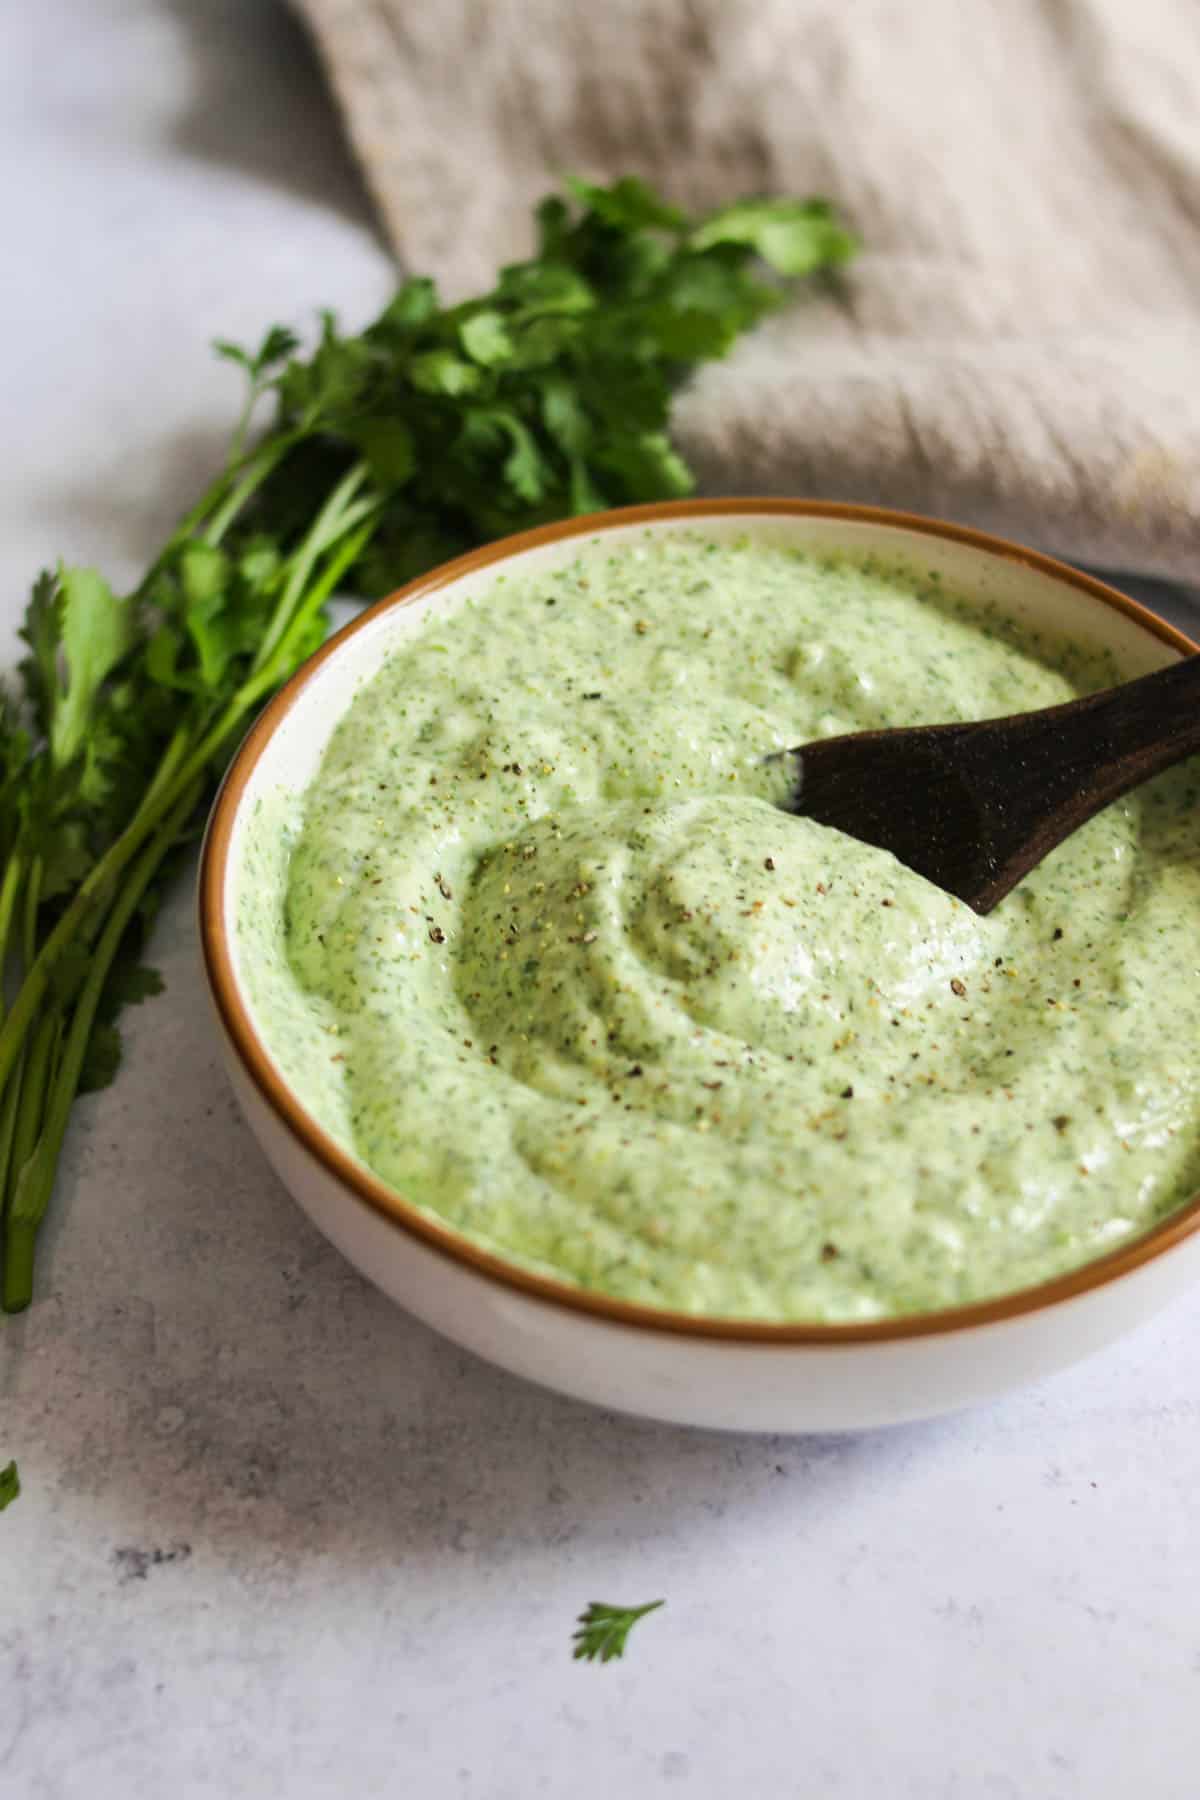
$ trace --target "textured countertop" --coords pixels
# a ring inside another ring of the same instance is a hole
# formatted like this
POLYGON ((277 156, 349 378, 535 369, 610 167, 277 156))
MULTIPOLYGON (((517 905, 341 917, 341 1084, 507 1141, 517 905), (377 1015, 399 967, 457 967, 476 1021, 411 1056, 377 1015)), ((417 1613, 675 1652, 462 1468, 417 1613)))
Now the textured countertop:
MULTIPOLYGON (((155 941, 170 992, 134 1015, 119 1084, 78 1108, 46 1241, 39 1304, 0 1331, 0 1463, 18 1457, 25 1493, 0 1519, 0 1796, 7 1799, 382 1795, 448 1800, 662 1794, 906 1800, 1193 1800, 1200 1738, 1200 1294, 1110 1352, 1038 1389, 953 1421, 845 1439, 737 1440, 631 1422, 555 1398, 483 1366, 398 1312, 327 1249, 280 1188, 233 1110, 198 978, 187 893, 179 894, 155 941), (594 1668, 569 1661, 572 1618, 590 1598, 636 1602, 665 1595, 668 1607, 638 1627, 626 1662, 594 1668)), ((6 661, 29 576, 59 554, 130 577, 204 479, 237 395, 205 344, 333 304, 356 321, 384 295, 390 274, 324 95, 293 27, 263 0, 41 0, 9 18, 0 81, 7 248, 0 292, 5 469, 0 488, 1 624, 6 661)))

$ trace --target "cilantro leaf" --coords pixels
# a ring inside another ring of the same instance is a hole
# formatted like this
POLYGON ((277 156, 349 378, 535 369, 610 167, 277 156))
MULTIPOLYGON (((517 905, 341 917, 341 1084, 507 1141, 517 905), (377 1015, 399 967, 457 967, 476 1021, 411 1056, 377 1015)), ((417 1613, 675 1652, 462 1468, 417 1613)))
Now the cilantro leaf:
POLYGON ((592 1602, 579 1617, 577 1628, 573 1635, 573 1659, 608 1662, 623 1655, 629 1632, 634 1624, 649 1613, 662 1607, 666 1602, 660 1599, 637 1607, 624 1607, 592 1602))
POLYGON ((414 357, 408 368, 409 378, 416 387, 426 393, 458 397, 478 390, 482 381, 481 371, 475 365, 458 356, 450 349, 435 349, 414 357))
POLYGON ((63 953, 56 961, 51 979, 51 991, 54 997, 62 1003, 72 999, 87 977, 89 966, 89 953, 87 943, 76 938, 65 949, 63 953))
POLYGON ((196 653, 201 684, 208 690, 218 691, 236 646, 233 623, 226 609, 231 575, 230 559, 222 550, 204 543, 190 543, 181 551, 178 565, 184 627, 196 653))
POLYGON ((259 381, 290 356, 299 346, 299 340, 291 330, 281 325, 272 325, 265 334, 256 352, 250 352, 228 340, 218 339, 213 341, 213 348, 217 355, 242 367, 254 382, 259 381))
POLYGON ((463 421, 460 443, 466 449, 491 448, 499 442, 507 442, 508 450, 500 465, 500 473, 518 497, 531 504, 541 501, 553 478, 553 471, 539 449, 535 436, 511 410, 500 408, 478 408, 467 413, 463 421))
POLYGON ((103 1090, 111 1084, 118 1073, 123 1054, 121 1034, 114 1024, 99 1023, 94 1026, 89 1037, 76 1091, 80 1096, 103 1090))
POLYGON ((117 963, 105 988, 101 1003, 101 1017, 114 1017, 118 1011, 129 1005, 137 1005, 162 993, 165 987, 161 974, 156 968, 131 961, 124 965, 117 963))
POLYGON ((502 270, 494 299, 515 309, 518 320, 547 315, 571 315, 595 310, 597 303, 595 291, 582 274, 565 263, 556 261, 537 262, 511 265, 502 270))
MULTIPOLYGON (((82 1094, 101 1090, 111 1084, 119 1070, 123 1054, 123 1040, 115 1021, 125 1007, 139 1004, 162 993, 166 987, 159 971, 138 961, 137 943, 128 943, 114 962, 100 995, 96 1016, 88 1041, 77 1091, 82 1094)), ((144 919, 133 935, 139 939, 147 923, 144 919)))
POLYGON ((58 649, 57 584, 55 575, 45 570, 35 580, 19 635, 31 651, 18 667, 25 695, 39 732, 45 734, 49 732, 58 685, 58 649))
POLYGON ((399 419, 392 417, 368 417, 352 426, 350 434, 361 450, 375 479, 386 489, 402 487, 414 474, 417 466, 416 444, 411 429, 399 419))
POLYGON ((701 251, 723 244, 748 245, 778 272, 790 277, 806 276, 823 267, 840 265, 850 259, 858 248, 856 238, 839 224, 828 201, 816 199, 801 201, 778 199, 741 202, 712 215, 690 234, 690 246, 701 251))
POLYGON ((428 278, 416 277, 404 282, 367 335, 385 337, 410 333, 435 317, 438 311, 438 297, 435 283, 428 278))
POLYGON ((466 319, 459 325, 459 338, 468 355, 476 362, 486 367, 491 367, 511 361, 514 353, 513 343, 501 314, 494 309, 486 308, 466 319))
POLYGON ((692 473, 665 433, 648 432, 627 439, 611 441, 600 450, 595 458, 601 469, 619 477, 623 493, 630 499, 683 497, 695 487, 692 473))
POLYGON ((664 202, 638 177, 628 176, 620 179, 607 188, 592 185, 574 177, 567 177, 566 187, 591 213, 608 224, 626 232, 657 228, 675 232, 683 232, 689 224, 685 214, 664 202))
POLYGON ((552 375, 542 385, 540 395, 542 417, 547 431, 553 441, 569 455, 581 455, 587 450, 594 437, 593 425, 577 388, 568 378, 552 375))
POLYGON ((578 315, 570 312, 541 312, 514 327, 510 335, 511 350, 505 373, 514 374, 564 365, 583 339, 585 328, 578 315))
POLYGON ((16 1461, 11 1461, 0 1470, 0 1511, 4 1510, 18 1498, 21 1492, 21 1485, 16 1461))
POLYGON ((319 430, 327 420, 344 416, 360 404, 370 387, 375 365, 370 339, 341 337, 334 315, 326 310, 321 315, 321 334, 318 346, 307 363, 294 359, 289 361, 277 381, 284 417, 304 431, 319 430))
POLYGON ((36 584, 21 632, 32 653, 21 668, 38 723, 48 738, 54 763, 62 769, 82 752, 89 727, 89 715, 104 682, 133 641, 133 615, 128 602, 117 599, 101 576, 89 568, 60 568, 55 576, 43 574, 36 584))
POLYGON ((641 328, 651 343, 654 353, 668 362, 689 363, 723 357, 738 334, 739 328, 737 321, 724 314, 688 305, 661 304, 645 309, 641 319, 641 328))
MULTIPOLYGON (((45 832, 33 830, 28 834, 31 845, 37 847, 41 860, 40 902, 45 903, 71 891, 86 877, 93 860, 85 823, 77 818, 63 818, 59 809, 50 816, 53 829, 45 832)), ((59 987, 62 977, 61 971, 55 976, 55 987, 59 987)))
POLYGON ((31 796, 27 773, 32 747, 32 739, 25 725, 19 703, 12 694, 0 686, 0 858, 7 858, 17 839, 28 816, 31 796))
POLYGON ((118 599, 96 570, 63 568, 59 574, 59 631, 66 678, 50 724, 51 751, 60 766, 70 762, 82 749, 88 732, 90 709, 94 706, 103 683, 131 644, 133 620, 128 602, 118 599))

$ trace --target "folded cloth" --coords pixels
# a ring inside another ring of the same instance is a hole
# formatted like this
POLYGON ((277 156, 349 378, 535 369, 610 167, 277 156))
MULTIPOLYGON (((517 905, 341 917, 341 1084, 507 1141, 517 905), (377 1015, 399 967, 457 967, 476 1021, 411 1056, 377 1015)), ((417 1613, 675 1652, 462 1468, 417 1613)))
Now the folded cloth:
POLYGON ((679 202, 699 209, 751 193, 827 194, 860 234, 865 249, 836 290, 808 294, 699 375, 677 402, 674 434, 709 490, 806 494, 892 505, 951 517, 1029 540, 1083 562, 1196 582, 1200 556, 1200 4, 1189 0, 611 0, 294 0, 309 22, 344 107, 357 153, 403 264, 436 275, 453 295, 490 283, 497 265, 529 251, 531 206, 565 170, 597 179, 638 172, 679 202))

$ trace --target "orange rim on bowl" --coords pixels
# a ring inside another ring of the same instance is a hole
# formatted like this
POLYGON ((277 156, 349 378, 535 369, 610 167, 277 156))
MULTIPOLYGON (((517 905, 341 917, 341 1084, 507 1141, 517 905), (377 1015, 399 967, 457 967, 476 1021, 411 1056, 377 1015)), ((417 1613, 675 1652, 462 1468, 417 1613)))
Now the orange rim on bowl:
POLYGON ((540 545, 641 522, 698 521, 725 516, 804 516, 886 526, 951 540, 1045 573, 1132 619, 1170 648, 1187 655, 1198 649, 1188 638, 1125 595, 1059 561, 997 537, 950 523, 886 509, 803 500, 730 498, 657 503, 576 518, 508 537, 442 565, 372 606, 317 652, 267 705, 233 759, 214 806, 200 862, 199 905, 202 955, 218 1013, 243 1069, 269 1107, 306 1150, 354 1196, 403 1233, 490 1281, 595 1320, 659 1332, 761 1345, 845 1346, 951 1333, 1006 1320, 1062 1303, 1122 1277, 1169 1250, 1200 1228, 1200 1193, 1133 1242, 1050 1280, 984 1302, 854 1324, 770 1323, 733 1318, 700 1316, 624 1301, 535 1274, 480 1248, 417 1208, 342 1148, 301 1104, 277 1071, 250 1015, 236 980, 225 903, 233 828, 239 806, 265 746, 322 664, 371 617, 418 600, 478 570, 540 545))

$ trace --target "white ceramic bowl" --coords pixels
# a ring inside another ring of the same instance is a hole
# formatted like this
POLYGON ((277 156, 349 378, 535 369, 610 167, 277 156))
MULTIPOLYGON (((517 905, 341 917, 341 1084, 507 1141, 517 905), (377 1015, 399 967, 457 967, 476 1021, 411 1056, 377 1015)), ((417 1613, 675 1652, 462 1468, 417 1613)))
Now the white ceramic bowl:
POLYGON ((870 509, 783 500, 668 503, 572 521, 506 540, 438 569, 372 608, 324 647, 265 710, 232 765, 210 821, 200 876, 200 920, 205 963, 232 1083, 249 1122, 282 1179, 317 1226, 371 1281, 421 1319, 469 1349, 529 1379, 603 1405, 670 1421, 748 1431, 839 1430, 901 1421, 962 1407, 1073 1362, 1135 1326, 1200 1275, 1200 1196, 1142 1238, 1061 1278, 984 1304, 863 1325, 774 1325, 702 1319, 620 1302, 537 1277, 483 1251, 420 1213, 337 1145, 290 1091, 255 1023, 246 993, 233 926, 238 863, 255 803, 277 790, 302 791, 313 775, 332 731, 358 687, 429 610, 450 613, 467 596, 488 595, 498 575, 549 567, 578 553, 580 540, 700 526, 713 537, 752 535, 783 544, 911 556, 963 594, 1109 648, 1130 678, 1195 649, 1184 637, 1115 591, 1031 551, 944 523, 870 509))

